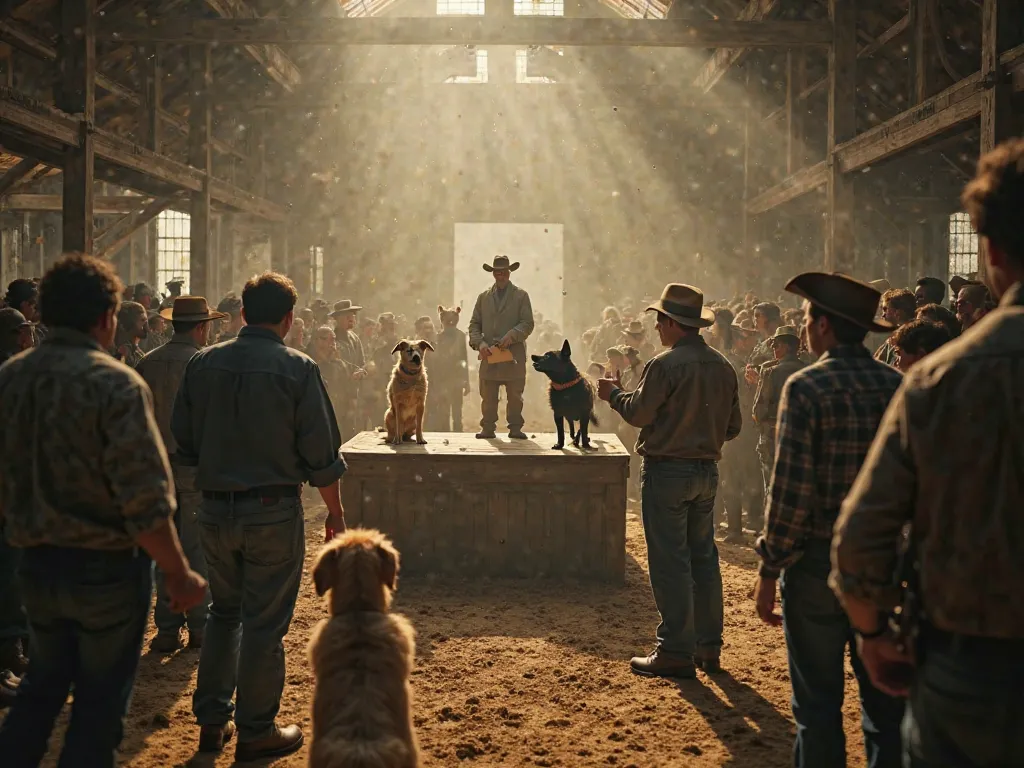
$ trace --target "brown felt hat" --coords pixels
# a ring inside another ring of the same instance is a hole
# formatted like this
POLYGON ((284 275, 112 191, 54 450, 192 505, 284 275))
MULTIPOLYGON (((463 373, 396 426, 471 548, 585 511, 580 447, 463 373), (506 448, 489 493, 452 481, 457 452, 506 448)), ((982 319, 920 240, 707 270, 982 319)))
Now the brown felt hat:
POLYGON ((172 306, 161 310, 160 316, 167 320, 189 322, 199 322, 227 318, 228 314, 210 309, 206 298, 201 296, 181 296, 175 298, 172 306))
POLYGON ((703 293, 695 287, 683 284, 668 284, 663 291, 661 298, 647 307, 645 311, 656 311, 666 315, 680 324, 690 327, 704 328, 713 325, 715 316, 713 310, 703 306, 704 300, 703 293))
POLYGON ((870 285, 840 273, 807 272, 799 275, 790 280, 785 287, 786 291, 802 297, 829 313, 842 318, 860 327, 873 332, 890 332, 897 327, 883 320, 875 320, 881 295, 879 291, 870 285))
POLYGON ((361 306, 355 305, 348 299, 343 299, 334 303, 333 310, 328 317, 335 317, 340 315, 359 311, 363 309, 361 306))
POLYGON ((797 329, 791 326, 780 326, 773 334, 770 338, 770 341, 773 342, 781 338, 793 339, 799 341, 799 333, 797 329))
POLYGON ((511 272, 516 271, 520 265, 519 261, 511 263, 508 257, 504 255, 498 255, 494 257, 491 265, 485 264, 483 265, 483 269, 488 272, 492 272, 496 270, 502 270, 506 269, 511 272))
POLYGON ((949 280, 948 284, 950 287, 954 296, 959 293, 960 289, 965 285, 970 284, 971 281, 966 278, 959 275, 954 275, 949 280))
POLYGON ((637 320, 633 320, 628 325, 625 332, 630 335, 640 335, 645 333, 645 329, 641 321, 637 320))

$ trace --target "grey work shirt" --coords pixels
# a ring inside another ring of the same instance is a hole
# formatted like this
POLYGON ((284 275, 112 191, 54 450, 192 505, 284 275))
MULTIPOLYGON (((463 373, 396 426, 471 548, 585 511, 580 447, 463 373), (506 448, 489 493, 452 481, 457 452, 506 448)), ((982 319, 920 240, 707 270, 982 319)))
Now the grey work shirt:
POLYGON ((273 331, 248 325, 240 330, 237 338, 201 350, 189 361, 173 408, 171 430, 177 442, 177 460, 197 467, 196 488, 205 491, 239 491, 274 485, 297 485, 307 482, 316 487, 326 487, 341 477, 347 467, 340 453, 341 439, 336 419, 318 365, 303 352, 287 347, 273 331))
POLYGON ((153 395, 154 409, 159 429, 168 453, 173 461, 177 448, 177 444, 171 430, 171 416, 176 396, 187 364, 200 348, 187 333, 175 333, 169 341, 146 354, 138 364, 136 370, 148 384, 153 395))

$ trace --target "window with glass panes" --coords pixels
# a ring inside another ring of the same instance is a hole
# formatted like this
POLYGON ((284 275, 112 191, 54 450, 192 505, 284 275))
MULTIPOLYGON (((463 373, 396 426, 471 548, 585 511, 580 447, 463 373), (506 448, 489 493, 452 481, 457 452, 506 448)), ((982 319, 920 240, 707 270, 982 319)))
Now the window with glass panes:
POLYGON ((962 212, 951 214, 949 221, 949 274, 965 276, 978 271, 978 261, 979 249, 978 238, 971 224, 968 214, 962 212))
POLYGON ((156 287, 159 291, 165 284, 175 278, 183 278, 182 294, 186 296, 189 292, 190 251, 190 218, 188 214, 176 211, 165 211, 157 217, 157 264, 156 287))

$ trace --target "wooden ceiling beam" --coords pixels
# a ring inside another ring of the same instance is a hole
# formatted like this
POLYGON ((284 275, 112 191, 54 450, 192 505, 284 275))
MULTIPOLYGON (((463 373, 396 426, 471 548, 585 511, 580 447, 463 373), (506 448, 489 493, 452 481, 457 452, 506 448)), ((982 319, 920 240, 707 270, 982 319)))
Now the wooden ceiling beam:
MULTIPOLYGON (((301 83, 301 76, 298 68, 290 58, 276 45, 271 44, 267 45, 252 44, 244 46, 247 52, 275 82, 279 83, 286 91, 291 92, 301 83)), ((255 19, 258 14, 243 0, 204 0, 205 5, 217 13, 223 20, 255 19)))
MULTIPOLYGON (((19 23, 0 19, 0 40, 7 42, 16 48, 38 59, 46 61, 56 61, 57 55, 56 47, 30 29, 19 23)), ((130 88, 102 74, 97 73, 96 80, 97 87, 136 107, 141 107, 143 100, 142 96, 130 88)), ((161 120, 167 123, 183 134, 188 135, 188 119, 161 109, 157 112, 161 120)), ((248 157, 239 149, 219 139, 213 138, 213 148, 220 153, 232 155, 244 160, 248 157)))
POLYGON ((115 222, 96 236, 94 250, 94 255, 98 258, 104 259, 109 258, 128 242, 133 234, 142 227, 146 225, 177 202, 182 202, 174 196, 167 198, 156 198, 137 208, 115 222))
MULTIPOLYGON (((4 210, 31 212, 60 212, 62 208, 62 194, 53 194, 12 193, 4 198, 0 204, 4 210)), ((145 207, 153 199, 147 196, 137 196, 119 195, 117 196, 95 196, 94 201, 94 214, 99 215, 107 215, 128 214, 145 207)))
POLYGON ((31 173, 39 165, 39 161, 33 157, 29 157, 21 160, 14 166, 5 172, 0 178, 0 199, 9 190, 31 173))
MULTIPOLYGON (((747 52, 747 48, 722 47, 715 51, 710 58, 706 61, 694 82, 695 86, 706 92, 710 91, 725 75, 731 68, 740 62, 747 52)), ((742 22, 760 22, 776 11, 778 4, 778 0, 750 0, 737 19, 742 22)))
POLYGON ((670 47, 675 48, 828 46, 833 32, 827 21, 730 21, 720 20, 682 21, 518 16, 510 18, 452 17, 396 18, 188 19, 163 19, 151 22, 124 21, 101 26, 100 38, 107 41, 158 42, 193 45, 206 44, 227 44, 286 43, 298 45, 516 45, 670 47))

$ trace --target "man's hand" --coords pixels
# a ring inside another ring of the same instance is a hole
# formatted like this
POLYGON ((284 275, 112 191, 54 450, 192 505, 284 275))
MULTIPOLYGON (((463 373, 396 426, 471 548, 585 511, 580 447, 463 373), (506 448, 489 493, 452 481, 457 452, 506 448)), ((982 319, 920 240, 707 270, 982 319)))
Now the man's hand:
POLYGON ((330 541, 337 536, 345 532, 347 528, 345 520, 343 515, 337 516, 329 514, 325 522, 325 543, 330 541))
POLYGON ((879 637, 867 639, 857 635, 857 650, 874 686, 888 695, 896 697, 904 697, 908 695, 913 676, 914 661, 911 654, 900 647, 890 632, 879 637))
POLYGON ((485 344, 481 344, 478 349, 478 356, 480 360, 485 360, 491 356, 492 352, 490 347, 485 344))
POLYGON ((617 372, 612 376, 606 376, 598 380, 598 397, 603 401, 609 401, 613 390, 621 388, 621 381, 617 372))
POLYGON ((503 337, 498 343, 498 347, 502 349, 508 349, 513 342, 512 335, 511 333, 506 333, 503 337))
POLYGON ((179 573, 171 575, 165 573, 165 583, 172 613, 184 613, 201 603, 205 598, 207 587, 207 581, 199 574, 190 568, 186 568, 179 573))
POLYGON ((745 368, 744 377, 747 384, 752 386, 756 384, 758 379, 758 371, 753 365, 747 364, 745 368))
POLYGON ((777 580, 761 577, 759 574, 754 589, 754 598, 758 617, 767 624, 774 627, 781 626, 783 620, 781 615, 775 611, 777 580))

